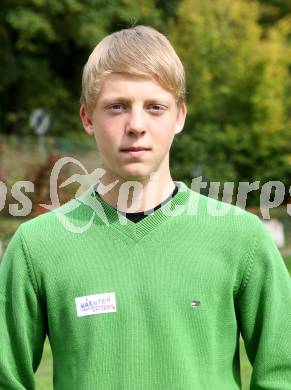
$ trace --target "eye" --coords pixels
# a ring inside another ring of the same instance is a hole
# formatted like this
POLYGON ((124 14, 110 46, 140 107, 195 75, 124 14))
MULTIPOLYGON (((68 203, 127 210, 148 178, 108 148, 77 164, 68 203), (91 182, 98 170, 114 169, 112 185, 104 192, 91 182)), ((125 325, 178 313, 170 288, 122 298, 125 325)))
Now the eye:
POLYGON ((114 104, 108 107, 109 111, 118 112, 122 111, 123 107, 124 108, 126 107, 122 104, 117 103, 115 104, 114 104))
POLYGON ((157 104, 154 104, 150 106, 150 108, 153 112, 158 113, 162 113, 165 109, 165 107, 157 104))

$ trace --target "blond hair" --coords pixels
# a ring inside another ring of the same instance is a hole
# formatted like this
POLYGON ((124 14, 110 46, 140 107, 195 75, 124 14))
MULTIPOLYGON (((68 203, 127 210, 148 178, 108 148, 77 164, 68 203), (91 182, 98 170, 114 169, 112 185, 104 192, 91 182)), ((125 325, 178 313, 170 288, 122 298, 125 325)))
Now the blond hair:
POLYGON ((123 73, 146 77, 151 77, 158 81, 161 86, 172 93, 176 99, 178 109, 185 98, 185 75, 184 68, 178 56, 167 38, 161 33, 152 27, 140 25, 132 27, 115 32, 107 36, 95 47, 83 69, 81 103, 85 108, 88 114, 91 115, 95 107, 96 101, 101 88, 101 80, 106 74, 113 73, 123 73))

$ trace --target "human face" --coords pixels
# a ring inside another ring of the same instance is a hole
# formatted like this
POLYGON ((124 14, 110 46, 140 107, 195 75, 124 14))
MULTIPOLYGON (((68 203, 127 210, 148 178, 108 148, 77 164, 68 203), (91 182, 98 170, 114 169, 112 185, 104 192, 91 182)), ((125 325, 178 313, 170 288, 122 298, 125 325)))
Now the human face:
POLYGON ((111 183, 117 179, 123 181, 131 180, 144 181, 148 180, 152 172, 158 172, 158 180, 165 181, 170 178, 169 165, 169 152, 174 136, 182 130, 186 115, 186 107, 183 102, 179 113, 174 96, 153 79, 124 74, 113 73, 108 75, 103 79, 95 108, 91 116, 87 115, 85 108, 81 106, 80 113, 83 125, 87 133, 94 136, 99 149, 102 164, 111 183), (124 151, 132 147, 144 147, 144 151, 124 151))

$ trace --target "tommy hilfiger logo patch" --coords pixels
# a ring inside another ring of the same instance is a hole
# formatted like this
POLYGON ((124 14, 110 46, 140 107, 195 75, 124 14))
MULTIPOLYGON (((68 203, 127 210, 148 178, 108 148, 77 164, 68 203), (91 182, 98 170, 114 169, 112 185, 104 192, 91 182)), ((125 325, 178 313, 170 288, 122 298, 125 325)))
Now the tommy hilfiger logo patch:
POLYGON ((191 302, 191 306, 194 308, 196 308, 200 307, 200 301, 196 300, 194 300, 191 302))
POLYGON ((116 305, 116 301, 115 292, 105 293, 86 296, 80 297, 75 298, 77 313, 78 317, 80 317, 98 314, 117 312, 116 305))

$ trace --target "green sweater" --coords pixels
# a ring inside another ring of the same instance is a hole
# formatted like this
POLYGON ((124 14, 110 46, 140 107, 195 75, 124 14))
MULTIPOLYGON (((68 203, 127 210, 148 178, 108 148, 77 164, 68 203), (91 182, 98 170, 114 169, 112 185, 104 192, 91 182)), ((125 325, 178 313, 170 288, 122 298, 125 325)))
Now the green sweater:
POLYGON ((69 202, 58 209, 23 223, 10 241, 0 268, 0 389, 34 389, 34 374, 40 362, 45 338, 48 335, 53 354, 54 390, 232 390, 241 389, 239 355, 239 336, 242 335, 253 370, 251 389, 291 390, 291 285, 288 272, 276 247, 260 220, 251 214, 193 192, 181 181, 180 186, 177 194, 160 208, 137 223, 132 222, 95 194, 92 187, 80 197, 69 202))

